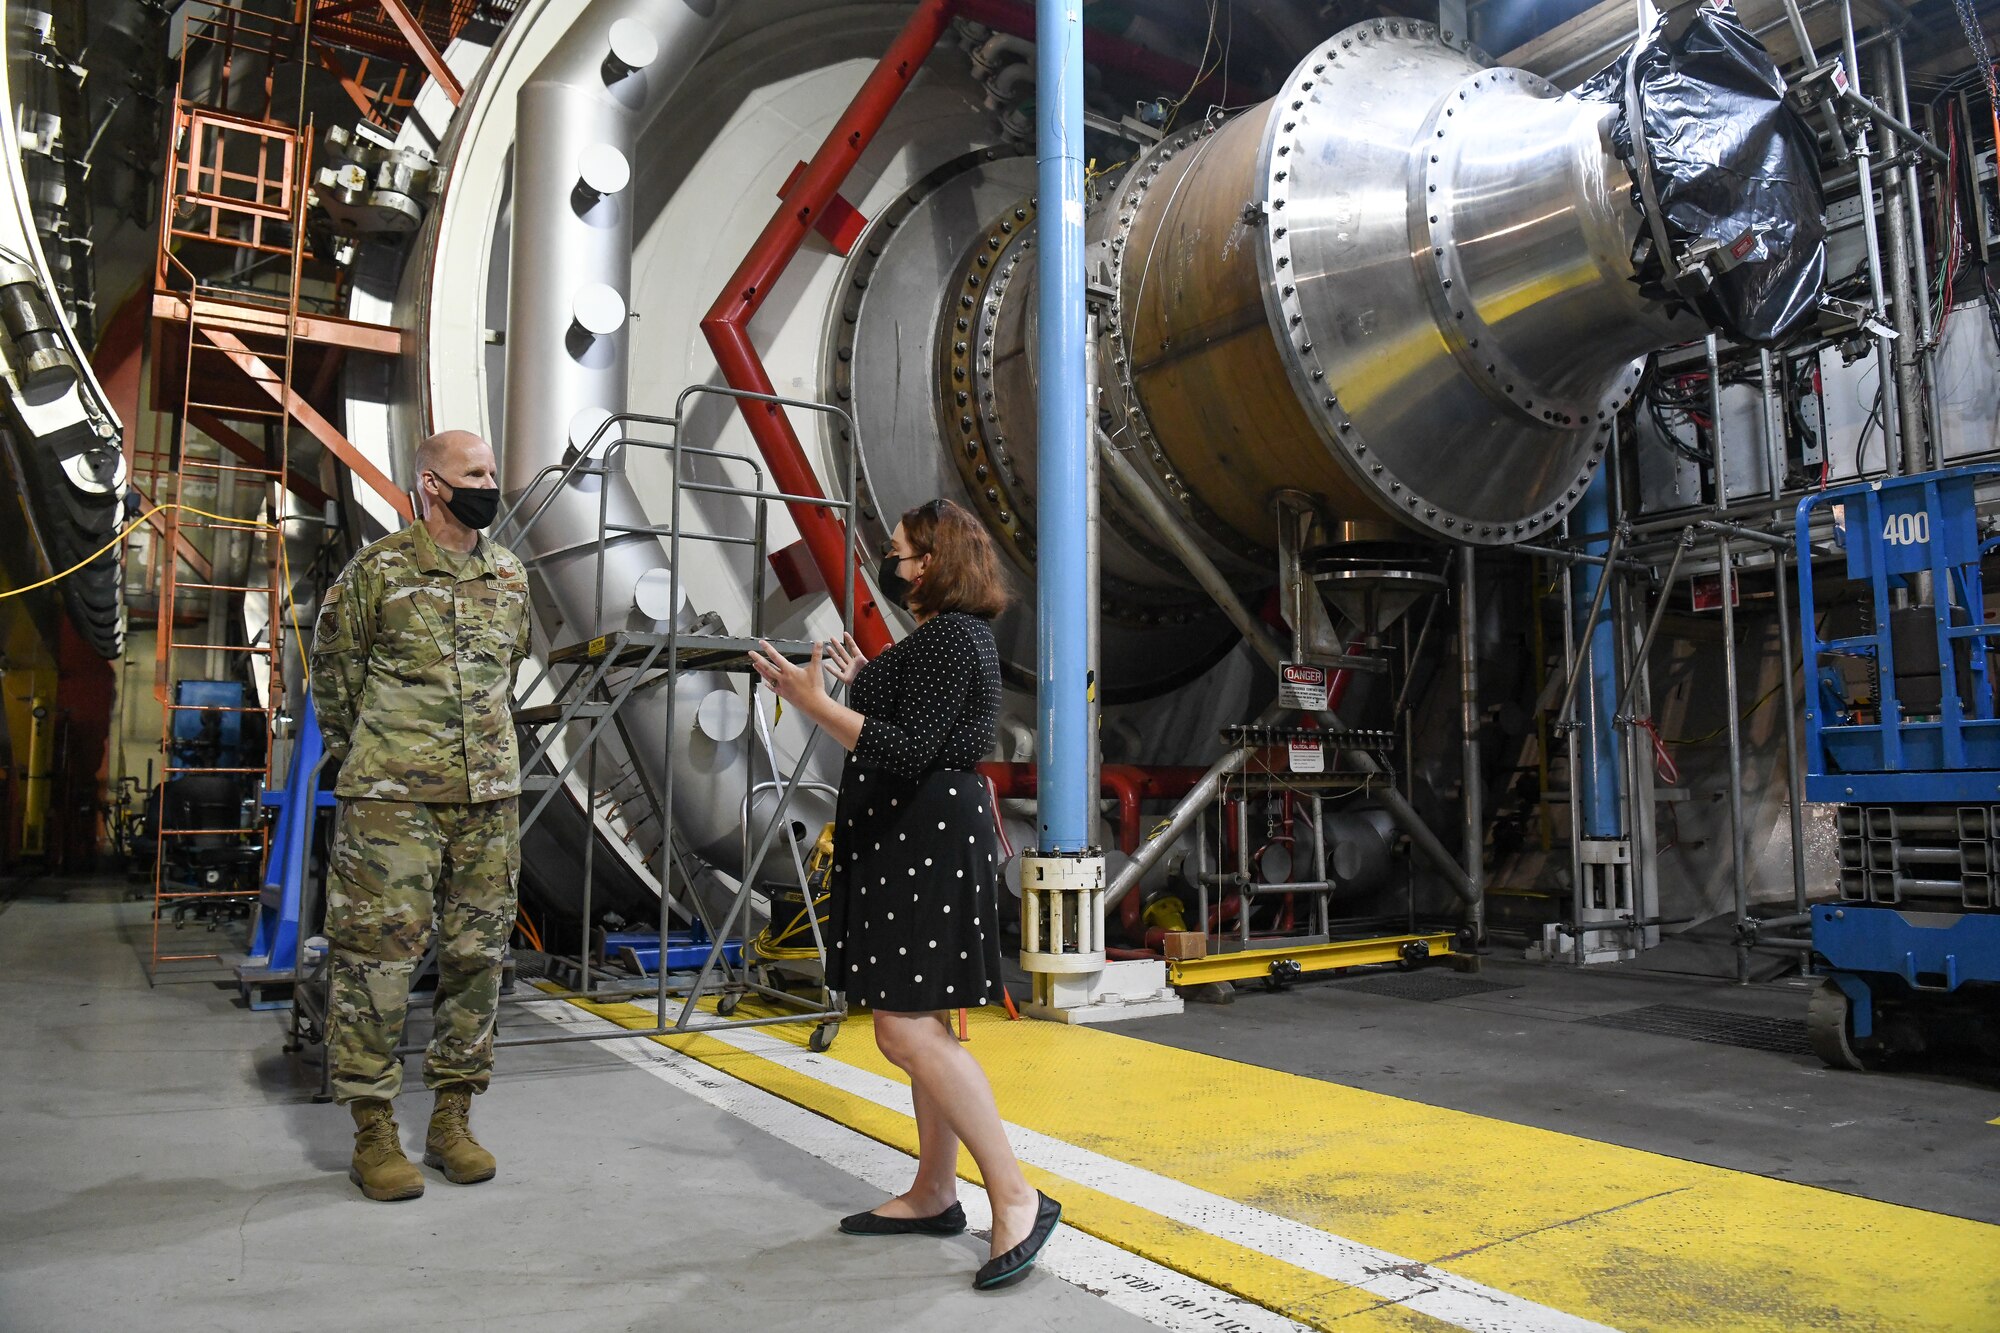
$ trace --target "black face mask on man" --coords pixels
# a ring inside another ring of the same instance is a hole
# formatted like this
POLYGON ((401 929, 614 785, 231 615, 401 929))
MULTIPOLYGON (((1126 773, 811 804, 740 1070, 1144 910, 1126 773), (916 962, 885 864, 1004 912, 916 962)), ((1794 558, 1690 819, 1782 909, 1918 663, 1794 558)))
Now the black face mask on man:
POLYGON ((446 509, 460 522, 471 530, 482 530, 490 526, 496 517, 499 503, 499 489, 495 487, 478 488, 454 486, 450 497, 444 501, 446 509))
POLYGON ((904 558, 891 553, 882 557, 877 570, 877 582, 884 596, 895 605, 907 610, 909 606, 909 596, 914 585, 900 573, 904 558))

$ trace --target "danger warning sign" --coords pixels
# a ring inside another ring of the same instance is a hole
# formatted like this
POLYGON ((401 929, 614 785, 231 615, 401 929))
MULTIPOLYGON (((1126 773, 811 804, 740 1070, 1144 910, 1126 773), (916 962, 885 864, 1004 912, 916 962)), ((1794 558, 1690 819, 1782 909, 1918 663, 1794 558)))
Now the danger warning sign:
POLYGON ((1328 703, 1328 672, 1324 667, 1301 663, 1282 663, 1280 677, 1279 702, 1284 707, 1313 712, 1326 711, 1328 703))

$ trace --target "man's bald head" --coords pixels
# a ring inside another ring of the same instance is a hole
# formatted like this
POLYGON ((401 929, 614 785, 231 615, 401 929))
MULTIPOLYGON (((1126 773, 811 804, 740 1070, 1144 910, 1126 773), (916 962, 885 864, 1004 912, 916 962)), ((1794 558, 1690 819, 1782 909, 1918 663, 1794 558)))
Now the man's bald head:
POLYGON ((451 541, 464 540, 468 545, 453 545, 453 549, 469 549, 474 534, 451 514, 452 496, 461 491, 495 491, 498 485, 497 464, 491 447, 476 433, 460 430, 437 433, 421 443, 416 452, 421 517, 431 527, 433 536, 445 541, 448 533, 458 534, 451 541))
POLYGON ((419 445, 415 458, 417 470, 442 477, 450 484, 465 480, 468 471, 484 463, 487 479, 474 483, 478 485, 493 485, 494 456, 490 447, 477 433, 463 430, 448 430, 430 436, 419 445))

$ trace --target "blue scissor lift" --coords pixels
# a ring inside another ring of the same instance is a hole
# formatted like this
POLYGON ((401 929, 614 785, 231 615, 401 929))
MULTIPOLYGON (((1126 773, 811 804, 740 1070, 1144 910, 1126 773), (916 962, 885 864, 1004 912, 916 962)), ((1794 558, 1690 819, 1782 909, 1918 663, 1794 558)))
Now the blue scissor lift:
POLYGON ((1798 505, 1796 531, 1802 639, 1809 686, 1805 736, 1805 799, 1839 806, 1840 860, 1838 901, 1811 908, 1814 959, 1825 978, 1809 1007, 1808 1028, 1814 1050, 1829 1064, 1862 1070, 1926 1046, 1943 1021, 1966 1021, 1992 1042, 2000 1032, 2000 728, 1989 661, 2000 626, 1987 621, 1980 558, 2000 540, 1981 541, 1975 503, 1979 483, 2000 476, 2000 463, 1845 486, 1809 495, 1798 505), (1818 636, 1810 525, 1817 510, 1832 511, 1866 626, 1858 633, 1822 639, 1818 636))

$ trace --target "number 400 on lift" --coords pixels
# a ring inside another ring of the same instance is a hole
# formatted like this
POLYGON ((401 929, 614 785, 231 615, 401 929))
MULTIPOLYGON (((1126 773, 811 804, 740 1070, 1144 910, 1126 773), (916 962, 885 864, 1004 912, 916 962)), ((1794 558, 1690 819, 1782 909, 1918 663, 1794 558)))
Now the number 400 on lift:
POLYGON ((1926 544, 1930 541, 1930 531, 1929 512, 1917 511, 1889 515, 1885 520, 1881 536, 1886 544, 1904 546, 1926 544))

